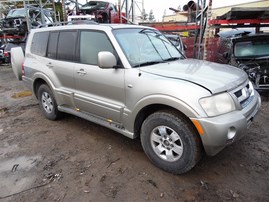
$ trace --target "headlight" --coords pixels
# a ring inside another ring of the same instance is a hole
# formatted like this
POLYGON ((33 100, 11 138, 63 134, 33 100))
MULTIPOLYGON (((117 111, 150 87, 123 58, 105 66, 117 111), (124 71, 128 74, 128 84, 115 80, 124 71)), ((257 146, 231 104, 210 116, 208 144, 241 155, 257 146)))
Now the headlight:
POLYGON ((223 93, 221 94, 220 94, 204 98, 203 98, 199 100, 200 104, 205 111, 208 116, 215 116, 227 113, 235 110, 236 109, 235 104, 231 96, 227 93, 223 93))

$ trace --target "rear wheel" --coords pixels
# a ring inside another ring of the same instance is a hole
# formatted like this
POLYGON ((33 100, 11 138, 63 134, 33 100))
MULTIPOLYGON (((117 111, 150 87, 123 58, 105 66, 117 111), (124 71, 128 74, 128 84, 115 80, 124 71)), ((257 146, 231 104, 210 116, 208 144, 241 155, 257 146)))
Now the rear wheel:
POLYGON ((181 174, 186 172, 193 168, 200 159, 202 155, 202 151, 201 142, 196 130, 194 129, 192 125, 179 115, 173 111, 160 111, 154 113, 147 118, 142 125, 141 132, 141 140, 142 146, 146 154, 153 163, 158 167, 166 171, 176 174, 181 174))
POLYGON ((58 111, 57 107, 58 107, 55 99, 53 94, 51 90, 46 84, 43 84, 39 87, 38 92, 38 98, 39 104, 43 114, 45 115, 45 117, 51 120, 55 120, 61 117, 61 112, 58 111))

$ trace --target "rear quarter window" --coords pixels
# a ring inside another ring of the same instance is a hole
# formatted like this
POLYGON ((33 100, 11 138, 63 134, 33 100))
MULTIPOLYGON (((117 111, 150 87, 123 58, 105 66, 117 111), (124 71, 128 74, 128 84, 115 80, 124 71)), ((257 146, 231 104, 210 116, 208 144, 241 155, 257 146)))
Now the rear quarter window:
POLYGON ((30 49, 31 53, 41 56, 46 56, 47 45, 49 36, 49 32, 38 32, 34 34, 32 41, 31 47, 30 49))

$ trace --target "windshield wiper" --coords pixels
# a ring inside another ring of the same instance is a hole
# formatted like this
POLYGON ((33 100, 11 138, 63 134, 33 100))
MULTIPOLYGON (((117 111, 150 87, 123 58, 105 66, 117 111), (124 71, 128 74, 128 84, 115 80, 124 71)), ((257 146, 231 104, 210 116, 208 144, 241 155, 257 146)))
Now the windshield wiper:
POLYGON ((172 61, 179 60, 181 58, 179 57, 172 57, 164 60, 165 61, 172 61))
POLYGON ((133 66, 134 67, 139 67, 151 65, 162 63, 164 62, 162 61, 150 61, 148 62, 140 63, 133 66))

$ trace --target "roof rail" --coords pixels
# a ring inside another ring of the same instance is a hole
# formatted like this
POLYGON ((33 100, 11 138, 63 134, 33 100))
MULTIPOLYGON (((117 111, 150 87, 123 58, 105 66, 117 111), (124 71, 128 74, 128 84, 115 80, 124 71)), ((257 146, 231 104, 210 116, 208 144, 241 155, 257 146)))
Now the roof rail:
POLYGON ((37 27, 37 28, 50 27, 58 26, 71 25, 86 24, 93 24, 95 25, 100 24, 96 22, 91 20, 76 20, 74 21, 69 21, 59 22, 46 24, 42 24, 38 26, 37 27))

